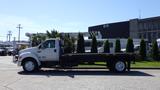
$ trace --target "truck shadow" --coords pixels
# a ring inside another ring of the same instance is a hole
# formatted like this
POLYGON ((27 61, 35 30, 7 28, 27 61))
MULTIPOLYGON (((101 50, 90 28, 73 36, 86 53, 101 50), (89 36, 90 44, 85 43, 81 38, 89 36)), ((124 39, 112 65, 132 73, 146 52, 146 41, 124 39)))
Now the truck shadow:
POLYGON ((84 70, 39 70, 41 71, 31 73, 27 73, 23 71, 18 72, 18 74, 23 75, 38 75, 50 77, 53 76, 68 76, 72 78, 74 78, 74 76, 79 76, 77 75, 84 76, 146 76, 155 77, 152 75, 144 72, 138 71, 133 71, 121 73, 117 73, 108 71, 104 71, 103 69, 103 71, 97 70, 92 71, 86 70, 88 71, 84 70))

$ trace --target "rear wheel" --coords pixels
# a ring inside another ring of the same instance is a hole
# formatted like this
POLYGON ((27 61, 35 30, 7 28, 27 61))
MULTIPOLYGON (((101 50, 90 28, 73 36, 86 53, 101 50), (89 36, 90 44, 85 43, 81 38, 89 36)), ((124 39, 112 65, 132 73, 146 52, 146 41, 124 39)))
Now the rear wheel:
POLYGON ((126 63, 123 61, 120 60, 115 62, 113 68, 114 66, 114 71, 119 72, 125 72, 126 70, 126 63))
POLYGON ((28 59, 24 61, 22 65, 23 66, 23 70, 26 72, 32 72, 38 70, 38 66, 36 61, 32 59, 28 60, 28 59))

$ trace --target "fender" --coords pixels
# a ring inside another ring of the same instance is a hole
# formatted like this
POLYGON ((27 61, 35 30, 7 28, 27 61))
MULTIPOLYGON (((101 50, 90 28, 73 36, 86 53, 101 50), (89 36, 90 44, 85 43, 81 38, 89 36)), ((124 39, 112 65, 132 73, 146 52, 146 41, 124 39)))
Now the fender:
POLYGON ((20 53, 19 60, 21 62, 26 58, 30 57, 35 59, 39 67, 41 64, 41 63, 38 58, 38 56, 33 53, 29 52, 25 52, 21 54, 20 53))

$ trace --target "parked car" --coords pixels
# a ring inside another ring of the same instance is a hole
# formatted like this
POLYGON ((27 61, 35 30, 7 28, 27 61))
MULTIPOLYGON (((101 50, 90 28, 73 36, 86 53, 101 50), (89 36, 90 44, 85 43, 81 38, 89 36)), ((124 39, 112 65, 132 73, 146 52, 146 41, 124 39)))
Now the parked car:
POLYGON ((7 54, 7 49, 3 47, 0 47, 0 56, 6 56, 7 54))
POLYGON ((14 51, 14 48, 12 47, 8 47, 7 49, 7 53, 9 56, 13 55, 14 51))

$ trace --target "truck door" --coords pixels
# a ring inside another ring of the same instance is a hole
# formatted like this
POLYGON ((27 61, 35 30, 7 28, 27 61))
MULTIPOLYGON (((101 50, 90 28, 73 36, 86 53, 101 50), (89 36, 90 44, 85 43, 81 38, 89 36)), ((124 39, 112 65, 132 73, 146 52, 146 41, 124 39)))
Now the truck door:
POLYGON ((39 50, 36 52, 38 52, 38 56, 41 61, 58 61, 59 59, 59 51, 57 47, 56 48, 57 44, 56 46, 56 40, 48 40, 46 41, 39 46, 39 50))

